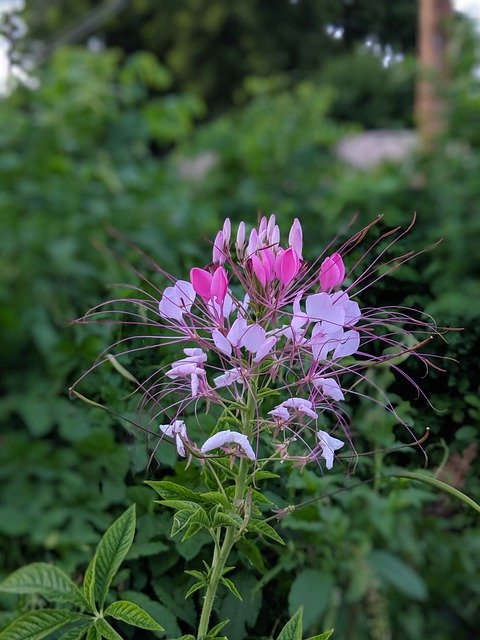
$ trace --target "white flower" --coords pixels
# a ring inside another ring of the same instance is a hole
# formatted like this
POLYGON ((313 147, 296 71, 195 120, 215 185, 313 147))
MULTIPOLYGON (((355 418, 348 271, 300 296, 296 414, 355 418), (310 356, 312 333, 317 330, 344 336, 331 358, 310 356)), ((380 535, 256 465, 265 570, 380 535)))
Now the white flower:
POLYGON ((322 448, 322 452, 320 456, 324 458, 326 462, 326 468, 331 469, 333 465, 333 461, 335 453, 334 452, 344 446, 344 443, 338 439, 331 436, 327 433, 323 431, 319 430, 317 433, 317 437, 322 448))
POLYGON ((227 444, 234 443, 238 445, 249 459, 254 460, 257 458, 246 436, 240 433, 227 430, 219 432, 207 439, 207 440, 201 448, 201 453, 206 453, 212 450, 220 448, 227 444))
POLYGON ((187 434, 185 422, 181 420, 175 420, 172 424, 168 425, 159 425, 160 430, 167 436, 175 438, 175 442, 178 454, 183 457, 187 456, 186 455, 184 441, 188 439, 187 434))

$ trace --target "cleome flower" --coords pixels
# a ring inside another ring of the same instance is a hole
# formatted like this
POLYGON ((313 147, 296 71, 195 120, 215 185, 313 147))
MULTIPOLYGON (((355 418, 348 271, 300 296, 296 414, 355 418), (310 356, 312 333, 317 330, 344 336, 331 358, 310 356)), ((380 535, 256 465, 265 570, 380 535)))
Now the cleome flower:
MULTIPOLYGON (((332 468, 336 453, 345 444, 324 429, 346 428, 347 415, 342 404, 356 388, 359 381, 370 382, 364 372, 373 364, 387 361, 408 352, 428 364, 428 359, 417 349, 412 349, 416 335, 431 332, 432 328, 406 309, 384 308, 361 308, 359 297, 368 286, 384 275, 380 259, 383 251, 357 274, 347 268, 349 251, 364 237, 368 228, 361 231, 331 254, 321 256, 309 267, 303 256, 303 233, 300 219, 295 219, 289 231, 287 244, 283 246, 275 215, 260 218, 259 225, 250 229, 241 221, 234 236, 230 220, 226 220, 214 238, 211 264, 192 267, 189 280, 174 280, 159 296, 159 300, 131 300, 140 308, 139 323, 155 326, 155 339, 162 344, 180 344, 185 355, 152 375, 144 386, 146 406, 151 407, 155 419, 164 412, 178 416, 174 423, 160 426, 162 434, 174 438, 179 456, 185 456, 186 428, 181 416, 193 403, 197 415, 217 404, 220 412, 238 431, 222 430, 209 437, 200 450, 191 447, 201 455, 217 449, 237 453, 253 461, 261 458, 290 459, 289 448, 305 447, 305 453, 296 460, 314 461, 323 458, 327 469, 332 468), (276 396, 281 400, 272 407, 270 398, 276 396), (258 451, 249 443, 254 440, 258 451)), ((104 306, 92 312, 89 317, 105 313, 104 306)), ((144 343, 151 336, 142 336, 144 343)))

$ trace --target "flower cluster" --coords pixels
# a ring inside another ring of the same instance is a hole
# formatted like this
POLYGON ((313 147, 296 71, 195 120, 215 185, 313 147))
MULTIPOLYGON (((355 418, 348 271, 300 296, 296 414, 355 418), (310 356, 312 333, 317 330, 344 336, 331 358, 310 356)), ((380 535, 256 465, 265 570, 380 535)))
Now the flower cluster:
MULTIPOLYGON (((291 459, 304 463, 324 458, 328 470, 332 467, 335 454, 345 443, 324 430, 345 429, 345 418, 341 403, 347 392, 343 382, 345 377, 355 380, 370 363, 392 356, 372 356, 362 350, 362 344, 373 342, 377 326, 403 325, 404 315, 390 311, 387 318, 380 310, 362 310, 352 295, 353 286, 359 281, 351 280, 349 285, 341 250, 320 259, 310 268, 303 258, 302 226, 298 218, 292 223, 286 248, 281 246, 279 228, 272 214, 249 232, 248 239, 245 224, 240 222, 234 243, 231 238, 231 225, 228 218, 214 240, 211 265, 191 269, 189 281, 177 280, 163 292, 157 309, 162 320, 179 341, 191 345, 184 348, 185 357, 175 361, 163 375, 177 385, 167 385, 155 397, 157 403, 164 401, 175 391, 181 395, 170 424, 161 426, 160 431, 176 440, 178 454, 202 456, 217 449, 224 453, 256 459, 261 451, 269 458, 291 459), (203 398, 208 406, 214 403, 222 406, 236 428, 215 432, 199 447, 190 440, 181 415, 191 401, 199 402, 203 398), (288 398, 272 407, 272 399, 280 395, 288 398)), ((403 348, 392 332, 384 331, 376 338, 388 346, 403 348)))
MULTIPOLYGON (((427 362, 412 334, 431 328, 405 309, 360 307, 358 298, 367 287, 378 280, 385 268, 380 259, 388 248, 381 248, 357 276, 358 262, 347 268, 350 250, 366 235, 364 229, 334 252, 321 256, 310 266, 303 258, 303 228, 298 218, 293 221, 286 245, 282 246, 279 228, 273 214, 248 233, 244 221, 239 224, 235 239, 228 218, 214 239, 210 265, 192 268, 188 280, 176 280, 170 276, 171 284, 156 298, 134 302, 148 311, 153 320, 147 321, 161 331, 156 337, 161 342, 182 345, 184 355, 155 373, 143 387, 145 400, 153 407, 153 422, 158 433, 174 441, 179 456, 203 459, 225 455, 253 460, 291 460, 300 465, 324 459, 327 470, 332 468, 337 451, 348 444, 352 447, 344 403, 347 394, 362 394, 358 383, 366 380, 366 367, 387 361, 399 371, 394 359, 408 352, 427 362), (196 413, 217 404, 222 413, 218 426, 197 444, 188 432, 185 420, 189 404, 194 404, 196 413)), ((137 318, 145 323, 145 311, 136 316, 131 311, 131 320, 137 318)), ((396 266, 412 256, 407 254, 396 259, 396 266)), ((101 314, 105 307, 93 310, 101 314)))

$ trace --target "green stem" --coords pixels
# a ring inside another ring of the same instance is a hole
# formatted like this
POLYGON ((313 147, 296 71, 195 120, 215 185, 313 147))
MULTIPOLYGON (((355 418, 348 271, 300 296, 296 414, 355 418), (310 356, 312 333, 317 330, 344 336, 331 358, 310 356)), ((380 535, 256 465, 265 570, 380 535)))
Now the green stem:
MULTIPOLYGON (((228 527, 226 531, 224 539, 220 549, 216 548, 213 555, 211 572, 208 585, 203 604, 197 635, 198 640, 203 640, 208 634, 210 620, 213 604, 218 586, 223 574, 224 569, 232 548, 237 541, 237 533, 233 527, 228 527)), ((247 483, 248 472, 250 463, 248 459, 242 458, 240 462, 239 469, 235 484, 234 503, 234 507, 238 509, 242 508, 245 498, 245 494, 247 483)), ((249 394, 246 409, 243 418, 243 430, 246 435, 250 435, 250 423, 254 416, 255 398, 253 388, 249 394)))

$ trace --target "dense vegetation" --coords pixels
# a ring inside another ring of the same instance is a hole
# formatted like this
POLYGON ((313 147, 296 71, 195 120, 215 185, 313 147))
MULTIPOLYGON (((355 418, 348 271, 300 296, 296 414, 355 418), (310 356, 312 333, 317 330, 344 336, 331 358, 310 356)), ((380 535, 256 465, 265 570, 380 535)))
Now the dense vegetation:
MULTIPOLYGON (((205 541, 170 541, 171 516, 153 504, 153 493, 142 480, 172 475, 193 489, 198 483, 197 471, 176 466, 173 448, 161 443, 153 460, 148 457, 157 440, 142 433, 133 387, 112 364, 95 369, 78 387, 85 396, 108 407, 113 414, 68 398, 68 388, 125 328, 70 323, 101 300, 126 295, 128 283, 152 289, 140 281, 136 268, 161 289, 165 279, 134 245, 175 276, 184 276, 191 265, 207 261, 208 242, 224 217, 256 219, 257 211, 276 212, 285 233, 292 217, 300 217, 306 229, 306 253, 312 258, 337 231, 342 239, 348 235, 347 223, 357 214, 354 229, 384 213, 383 229, 408 224, 416 211, 418 221, 398 250, 422 250, 443 237, 443 242, 400 269, 366 294, 369 303, 402 304, 428 310, 441 325, 463 328, 433 342, 429 351, 449 359, 438 362, 446 372, 432 371, 419 382, 435 409, 389 372, 377 369, 375 382, 390 391, 393 404, 419 438, 429 426, 432 434, 424 446, 430 469, 471 495, 479 495, 478 432, 480 418, 478 301, 480 293, 477 253, 480 200, 480 138, 478 128, 478 86, 462 68, 453 84, 449 128, 435 153, 365 171, 342 164, 333 153, 337 141, 361 123, 383 125, 410 120, 408 113, 394 114, 384 85, 386 109, 357 118, 356 101, 347 97, 340 118, 334 54, 328 84, 305 65, 299 78, 281 79, 282 64, 241 71, 256 76, 242 84, 242 105, 215 115, 206 110, 216 92, 200 77, 184 78, 178 68, 161 66, 152 53, 92 52, 82 48, 63 48, 45 63, 36 92, 19 89, 0 105, 0 262, 1 448, 0 552, 4 573, 33 560, 54 561, 79 578, 102 532, 133 501, 138 505, 138 532, 125 569, 116 576, 115 589, 159 618, 172 638, 192 629, 196 615, 195 596, 184 602, 185 568, 201 564, 205 541), (193 84, 202 81, 204 100, 193 84)), ((475 638, 480 622, 480 543, 474 514, 421 486, 384 478, 398 464, 420 469, 425 459, 417 447, 390 454, 388 448, 412 441, 412 434, 397 429, 393 417, 373 403, 360 400, 351 408, 358 452, 379 450, 374 456, 361 456, 354 473, 340 467, 322 478, 312 468, 291 473, 286 490, 272 482, 266 494, 279 506, 315 498, 278 525, 289 544, 282 552, 272 543, 262 559, 254 544, 246 544, 236 560, 235 584, 253 596, 240 605, 229 592, 221 593, 215 604, 221 618, 229 618, 229 639, 271 635, 303 601, 306 626, 313 632, 335 625, 338 640, 475 638)), ((245 24, 252 22, 260 34, 250 33, 252 51, 268 58, 283 48, 257 17, 257 3, 243 3, 245 24)), ((143 377, 169 355, 158 351, 135 358, 123 357, 121 362, 134 376, 143 377)), ((27 609, 33 602, 1 596, 1 624, 8 622, 11 607, 27 609)), ((372 53, 355 54, 349 45, 342 69, 352 63, 382 66, 372 53)), ((389 71, 390 89, 408 69, 407 64, 389 71)), ((401 365, 418 380, 425 374, 407 360, 401 365)), ((171 37, 189 39, 188 33, 165 26, 171 37)), ((192 73, 196 52, 192 49, 184 67, 192 73)), ((115 44, 129 43, 119 24, 115 44)), ((216 73, 208 62, 202 70, 211 77, 216 73)), ((221 14, 227 3, 211 3, 221 14)), ((168 15, 175 25, 181 9, 168 15)))

